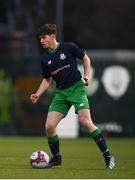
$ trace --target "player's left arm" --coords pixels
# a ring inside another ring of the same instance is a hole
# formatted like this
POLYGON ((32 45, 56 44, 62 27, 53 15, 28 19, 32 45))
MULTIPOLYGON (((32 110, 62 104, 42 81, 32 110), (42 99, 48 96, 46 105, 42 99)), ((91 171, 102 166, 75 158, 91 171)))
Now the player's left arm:
POLYGON ((83 77, 84 81, 84 83, 87 87, 89 85, 90 79, 90 68, 91 64, 90 63, 90 59, 86 53, 83 58, 82 58, 84 70, 84 79, 83 77))

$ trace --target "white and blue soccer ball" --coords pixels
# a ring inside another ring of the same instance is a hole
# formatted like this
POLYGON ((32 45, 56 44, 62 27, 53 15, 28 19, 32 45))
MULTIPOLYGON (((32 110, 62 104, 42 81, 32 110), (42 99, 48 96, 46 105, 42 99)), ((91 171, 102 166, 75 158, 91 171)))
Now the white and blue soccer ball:
POLYGON ((30 157, 30 163, 33 168, 38 168, 42 169, 43 168, 47 168, 47 166, 49 162, 49 155, 45 152, 41 150, 40 150, 33 152, 30 157))

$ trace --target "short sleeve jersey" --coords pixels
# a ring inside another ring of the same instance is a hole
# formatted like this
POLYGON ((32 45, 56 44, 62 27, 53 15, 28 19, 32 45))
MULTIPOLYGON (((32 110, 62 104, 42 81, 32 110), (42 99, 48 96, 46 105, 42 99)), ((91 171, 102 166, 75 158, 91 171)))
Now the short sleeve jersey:
POLYGON ((49 52, 48 48, 47 50, 46 48, 45 51, 42 55, 41 57, 42 73, 43 78, 48 78, 52 77, 56 82, 56 87, 60 89, 64 89, 69 87, 73 84, 81 79, 81 75, 79 69, 78 71, 77 65, 76 58, 82 59, 83 58, 85 54, 83 50, 73 43, 60 43, 57 48, 54 52, 49 52))

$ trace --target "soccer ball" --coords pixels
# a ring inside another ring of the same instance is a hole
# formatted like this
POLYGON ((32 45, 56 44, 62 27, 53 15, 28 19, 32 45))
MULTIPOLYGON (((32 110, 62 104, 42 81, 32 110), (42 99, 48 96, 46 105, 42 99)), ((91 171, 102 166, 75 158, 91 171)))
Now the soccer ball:
POLYGON ((40 150, 33 152, 30 157, 30 163, 33 168, 46 168, 49 161, 49 155, 45 152, 41 150, 40 150))

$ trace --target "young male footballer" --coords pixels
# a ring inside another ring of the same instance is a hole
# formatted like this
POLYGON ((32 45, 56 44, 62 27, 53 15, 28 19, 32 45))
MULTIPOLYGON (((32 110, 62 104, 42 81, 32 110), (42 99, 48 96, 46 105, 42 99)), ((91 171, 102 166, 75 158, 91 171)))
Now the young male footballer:
POLYGON ((46 92, 49 87, 51 83, 52 79, 56 82, 56 93, 54 98, 50 106, 45 125, 46 134, 48 138, 48 143, 53 156, 48 165, 48 167, 56 166, 62 164, 62 158, 59 147, 59 138, 56 132, 56 128, 58 124, 67 114, 72 104, 75 108, 75 112, 78 114, 78 118, 81 124, 86 128, 90 135, 94 140, 102 153, 106 164, 106 169, 113 169, 115 166, 115 162, 114 158, 110 153, 102 134, 100 129, 93 124, 90 113, 89 103, 86 94, 85 90, 85 86, 89 86, 90 74, 90 59, 85 52, 81 49, 75 44, 71 42, 69 43, 60 43, 56 41, 57 28, 55 24, 45 24, 39 28, 39 34, 40 42, 44 49, 44 53, 42 54, 41 59, 42 71, 43 79, 36 93, 30 95, 30 99, 34 105, 45 91, 46 92), (84 76, 83 79, 77 67, 76 58, 81 59, 84 67, 84 76))

